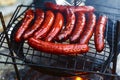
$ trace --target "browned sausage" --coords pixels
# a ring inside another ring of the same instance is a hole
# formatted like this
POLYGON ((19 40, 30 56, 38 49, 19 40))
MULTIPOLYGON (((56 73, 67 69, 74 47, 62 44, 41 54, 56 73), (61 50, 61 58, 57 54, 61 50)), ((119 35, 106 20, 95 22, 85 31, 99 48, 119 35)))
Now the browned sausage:
POLYGON ((34 13, 33 10, 30 9, 26 11, 25 16, 23 20, 22 24, 17 31, 15 35, 15 40, 16 42, 20 42, 22 40, 22 36, 25 31, 29 26, 28 25, 30 24, 34 17, 34 13))
POLYGON ((58 35, 57 37, 56 35, 56 40, 59 41, 64 41, 68 39, 68 38, 71 34, 74 27, 75 21, 75 16, 74 12, 70 9, 67 9, 67 10, 66 14, 67 12, 66 17, 66 21, 67 19, 65 27, 58 35))
POLYGON ((36 12, 36 18, 34 23, 32 27, 28 28, 25 32, 23 36, 25 40, 26 39, 30 37, 34 35, 33 34, 41 25, 44 19, 44 12, 40 9, 36 9, 35 14, 36 12))
POLYGON ((82 44, 88 44, 89 41, 93 34, 95 25, 96 23, 96 17, 94 13, 89 13, 88 15, 88 19, 86 27, 85 27, 83 32, 80 38, 79 43, 82 44))
POLYGON ((83 31, 85 24, 86 19, 85 18, 85 14, 80 12, 77 12, 76 14, 77 18, 76 16, 77 19, 76 20, 75 27, 73 31, 71 36, 70 37, 70 41, 71 43, 75 43, 78 42, 79 38, 81 35, 83 31))
POLYGON ((96 50, 99 52, 101 52, 104 48, 104 37, 105 27, 107 22, 107 18, 104 14, 104 16, 100 16, 97 22, 97 24, 95 28, 96 28, 95 31, 94 39, 95 45, 96 50))
POLYGON ((61 5, 55 4, 51 2, 46 2, 45 5, 46 7, 51 9, 56 10, 63 12, 68 8, 70 8, 75 12, 79 12, 77 11, 84 12, 93 12, 95 10, 93 6, 73 6, 61 5))
POLYGON ((52 11, 48 10, 47 12, 46 10, 45 17, 45 18, 43 22, 41 27, 34 33, 34 37, 41 39, 46 37, 47 34, 51 28, 52 25, 54 21, 54 13, 52 11))
POLYGON ((87 44, 65 44, 55 43, 39 40, 41 39, 37 39, 32 37, 28 39, 28 43, 29 45, 37 50, 45 52, 50 53, 61 55, 72 55, 84 53, 88 52, 89 48, 87 44))
POLYGON ((62 28, 64 21, 63 15, 59 12, 57 13, 56 14, 56 15, 54 23, 51 30, 45 39, 45 41, 52 41, 55 36, 59 33, 62 28))

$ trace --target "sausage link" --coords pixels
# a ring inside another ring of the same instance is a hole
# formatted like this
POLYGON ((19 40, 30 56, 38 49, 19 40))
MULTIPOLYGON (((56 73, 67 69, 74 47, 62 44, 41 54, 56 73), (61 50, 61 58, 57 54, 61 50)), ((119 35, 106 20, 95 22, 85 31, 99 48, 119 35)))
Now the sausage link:
POLYGON ((104 14, 104 16, 100 16, 97 22, 97 24, 95 28, 96 28, 95 31, 94 39, 95 45, 96 50, 99 52, 101 52, 104 48, 104 39, 105 27, 107 22, 107 18, 104 14))
POLYGON ((84 12, 94 12, 95 10, 96 9, 92 6, 76 6, 72 9, 74 9, 74 12, 78 12, 78 11, 86 13, 84 12))
POLYGON ((45 39, 45 41, 52 41, 55 36, 59 33, 62 28, 64 21, 63 15, 59 12, 57 13, 56 14, 56 15, 54 23, 51 30, 45 39))
POLYGON ((74 12, 70 9, 67 9, 66 16, 66 21, 67 19, 65 27, 58 35, 57 37, 56 35, 56 40, 59 41, 64 41, 68 39, 68 38, 71 34, 74 27, 75 21, 75 16, 74 12))
POLYGON ((70 8, 75 12, 79 12, 77 11, 84 12, 93 12, 95 10, 93 6, 75 6, 61 5, 55 4, 51 2, 46 2, 45 5, 46 7, 51 9, 56 10, 63 12, 68 8, 70 8))
POLYGON ((52 25, 54 21, 54 13, 52 11, 48 10, 47 12, 46 10, 45 17, 45 18, 42 24, 41 28, 40 28, 34 33, 34 37, 41 39, 45 37, 51 28, 52 25))
POLYGON ((88 22, 85 28, 84 29, 83 33, 81 35, 79 42, 81 44, 88 44, 89 41, 93 34, 95 25, 96 23, 96 17, 94 13, 89 13, 88 16, 88 22))
POLYGON ((33 36, 33 34, 41 25, 44 19, 44 12, 40 9, 36 9, 35 14, 36 12, 36 18, 34 23, 32 27, 28 28, 25 32, 23 36, 24 39, 26 39, 32 36, 33 36))
POLYGON ((87 44, 65 44, 55 43, 39 40, 41 39, 37 39, 32 37, 28 39, 28 43, 29 45, 37 50, 49 53, 51 53, 59 55, 71 55, 80 54, 88 52, 89 48, 87 44))
POLYGON ((77 17, 75 27, 73 31, 71 36, 70 37, 70 41, 71 43, 75 43, 78 42, 79 38, 81 35, 83 31, 85 24, 86 19, 85 18, 85 14, 80 12, 77 12, 76 15, 77 16, 76 19, 77 17))
POLYGON ((22 36, 25 31, 26 31, 29 26, 29 25, 33 19, 34 18, 34 14, 33 10, 30 9, 26 11, 25 16, 23 19, 23 21, 21 25, 17 31, 15 35, 15 40, 16 42, 20 42, 22 40, 22 36))

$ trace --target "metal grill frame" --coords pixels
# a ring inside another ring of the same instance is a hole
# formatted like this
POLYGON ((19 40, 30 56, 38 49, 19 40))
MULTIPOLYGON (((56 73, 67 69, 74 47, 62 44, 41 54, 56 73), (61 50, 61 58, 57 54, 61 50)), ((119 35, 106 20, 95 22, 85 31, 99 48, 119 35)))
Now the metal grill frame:
MULTIPOLYGON (((109 56, 110 56, 107 60, 102 66, 102 68, 98 71, 100 72, 93 70, 88 70, 86 71, 82 69, 76 69, 74 68, 70 69, 57 67, 53 66, 40 65, 36 64, 38 65, 32 63, 28 63, 27 64, 26 59, 21 58, 15 55, 14 52, 13 48, 9 47, 12 45, 8 43, 6 43, 11 41, 10 40, 10 34, 8 33, 10 30, 12 26, 12 25, 16 25, 13 23, 16 23, 17 19, 19 20, 18 18, 22 16, 27 9, 31 8, 35 9, 33 7, 35 6, 31 5, 31 6, 25 5, 19 5, 15 11, 7 27, 4 32, 0 34, 1 43, 0 43, 1 45, 0 46, 5 48, 6 49, 10 50, 10 53, 13 53, 12 57, 9 53, 8 55, 6 54, 0 53, 0 55, 2 55, 7 57, 7 60, 4 62, 0 61, 0 63, 10 64, 21 65, 26 65, 30 66, 35 69, 42 71, 40 72, 45 72, 45 70, 47 74, 50 70, 50 74, 52 71, 54 74, 53 75, 57 74, 55 73, 63 74, 62 77, 63 75, 66 76, 79 76, 83 75, 96 74, 104 75, 113 76, 118 76, 114 73, 116 73, 116 64, 117 60, 116 62, 118 52, 117 51, 116 49, 118 49, 118 45, 117 47, 118 41, 118 35, 120 31, 119 29, 120 29, 119 23, 118 21, 117 26, 115 30, 116 30, 116 33, 112 34, 113 36, 111 37, 114 37, 114 42, 115 40, 114 44, 114 47, 111 49, 113 49, 110 54, 109 56), (107 68, 110 68, 110 63, 113 62, 113 73, 111 73, 107 72, 107 68), (20 60, 23 62, 19 63, 15 61, 11 62, 10 61, 9 63, 8 58, 11 58, 16 60, 20 60), (19 15, 19 10, 21 10, 21 8, 27 8, 20 14, 19 15), (8 44, 8 47, 2 46, 4 44, 8 44), (5 38, 6 40, 7 38, 7 42, 6 42, 5 38), (6 35, 7 34, 9 35, 6 35), (114 36, 117 36, 115 37, 114 36)), ((73 59, 74 59, 78 56, 76 54, 75 58, 74 58, 70 56, 68 56, 68 58, 73 59)), ((110 15, 112 14, 102 12, 105 14, 110 15)), ((115 21, 117 22, 116 19, 115 21)), ((44 57, 46 56, 41 56, 44 57)), ((112 15, 114 15, 113 13, 112 15)), ((18 54, 17 52, 16 54, 18 54)), ((84 55, 86 55, 85 53, 84 55)), ((50 56, 49 58, 51 58, 50 56)), ((28 50, 29 52, 29 49, 28 50)), ((59 55, 58 56, 59 58, 59 55)), ((75 63, 76 65, 76 62, 75 63)))

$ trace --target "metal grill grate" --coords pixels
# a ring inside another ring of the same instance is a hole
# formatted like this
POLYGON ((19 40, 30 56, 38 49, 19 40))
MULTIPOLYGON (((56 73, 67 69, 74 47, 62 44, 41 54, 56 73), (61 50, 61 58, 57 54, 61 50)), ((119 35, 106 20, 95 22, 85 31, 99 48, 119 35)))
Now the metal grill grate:
MULTIPOLYGON (((90 51, 87 53, 83 54, 79 54, 75 56, 71 56, 57 55, 49 54, 45 53, 35 50, 28 45, 27 42, 27 41, 19 43, 17 43, 15 42, 13 37, 15 32, 20 24, 26 10, 30 8, 34 9, 34 6, 31 6, 21 5, 19 6, 18 6, 9 23, 6 30, 11 43, 13 54, 14 52, 14 56, 10 56, 8 52, 8 54, 0 53, 0 55, 6 56, 7 58, 7 60, 5 61, 0 61, 2 63, 11 64, 24 65, 28 65, 34 69, 44 72, 52 74, 69 76, 89 74, 89 73, 94 74, 101 74, 113 76, 117 76, 116 75, 107 73, 107 69, 112 61, 115 52, 116 42, 117 44, 116 40, 118 36, 117 35, 117 21, 115 18, 116 14, 112 14, 101 12, 96 11, 95 13, 98 17, 103 14, 107 15, 109 18, 109 19, 106 26, 105 41, 105 46, 104 50, 100 53, 96 52, 94 45, 94 43, 93 36, 91 39, 89 43, 90 51), (20 60, 20 62, 12 62, 8 60, 9 58, 13 58, 17 60, 20 60), (23 11, 21 14, 20 11, 23 11)), ((4 33, 1 33, 0 36, 0 47, 2 48, 6 48, 4 49, 9 50, 4 33)), ((44 9, 43 7, 40 8, 44 9)))

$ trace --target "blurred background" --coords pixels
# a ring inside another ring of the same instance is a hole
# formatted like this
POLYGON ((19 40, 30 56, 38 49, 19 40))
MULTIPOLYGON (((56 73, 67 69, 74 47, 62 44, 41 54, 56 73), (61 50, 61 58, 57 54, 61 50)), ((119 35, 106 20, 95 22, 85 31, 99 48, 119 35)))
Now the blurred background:
MULTIPOLYGON (((0 0, 0 10, 2 13, 4 17, 6 25, 8 24, 6 23, 8 23, 10 19, 13 14, 13 13, 17 7, 18 5, 23 4, 28 5, 32 3, 34 1, 32 0, 26 0, 28 1, 24 0, 0 0)), ((0 31, 2 31, 1 22, 0 24, 0 31)))

